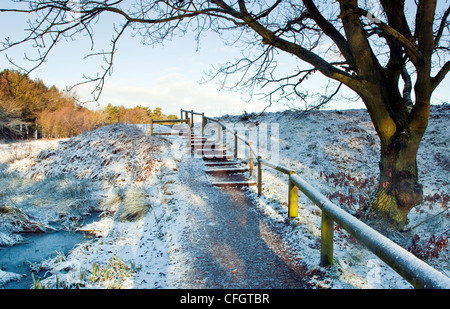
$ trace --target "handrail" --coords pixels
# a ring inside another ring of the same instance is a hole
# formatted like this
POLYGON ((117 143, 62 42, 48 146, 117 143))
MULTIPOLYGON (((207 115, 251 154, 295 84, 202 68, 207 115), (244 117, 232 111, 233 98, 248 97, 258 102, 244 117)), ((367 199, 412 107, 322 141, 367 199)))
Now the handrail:
POLYGON ((192 113, 198 115, 202 115, 202 113, 190 111, 189 110, 185 110, 181 109, 182 114, 184 112, 192 113))
MULTIPOLYGON (((321 253, 320 264, 324 266, 333 264, 333 251, 334 221, 366 246, 372 252, 382 260, 412 285, 416 288, 450 289, 450 279, 440 272, 418 258, 394 242, 345 211, 331 201, 296 174, 295 171, 287 167, 276 164, 261 158, 253 148, 252 142, 238 135, 237 132, 232 130, 219 120, 204 116, 204 113, 195 113, 203 116, 203 128, 207 120, 216 122, 225 129, 233 132, 236 139, 238 138, 248 145, 250 150, 250 176, 253 165, 252 156, 254 155, 257 159, 258 171, 258 196, 261 196, 262 177, 261 166, 265 165, 289 176, 288 217, 296 217, 298 209, 298 190, 304 193, 306 197, 319 207, 322 211, 321 236, 321 253)), ((187 116, 187 112, 194 112, 192 111, 185 111, 187 116)))
POLYGON ((284 174, 290 175, 295 173, 295 171, 287 167, 275 164, 266 160, 262 159, 259 160, 260 163, 272 168, 283 173, 284 174))
POLYGON ((450 279, 380 233, 370 227, 330 201, 322 194, 297 175, 291 175, 291 179, 298 188, 325 213, 357 239, 363 243, 375 254, 401 275, 415 287, 434 288, 450 288, 450 279))
POLYGON ((189 118, 187 119, 171 119, 159 120, 155 120, 151 119, 150 122, 150 134, 151 136, 156 135, 174 135, 172 132, 168 133, 155 133, 153 129, 154 125, 154 123, 171 123, 186 122, 187 124, 188 129, 186 135, 187 133, 188 139, 188 145, 190 148, 191 142, 191 131, 190 120, 189 118))

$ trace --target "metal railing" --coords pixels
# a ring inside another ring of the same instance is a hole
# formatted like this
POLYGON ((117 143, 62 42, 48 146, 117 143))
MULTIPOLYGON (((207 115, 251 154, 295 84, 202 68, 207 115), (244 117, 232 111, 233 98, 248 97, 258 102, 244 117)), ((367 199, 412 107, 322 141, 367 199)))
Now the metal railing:
POLYGON ((310 200, 322 210, 321 226, 321 244, 320 265, 325 266, 333 264, 333 249, 334 227, 335 222, 348 232, 411 284, 414 288, 431 288, 450 289, 450 279, 394 242, 345 211, 335 204, 305 181, 290 168, 264 160, 253 147, 253 142, 237 134, 237 131, 230 128, 218 119, 207 117, 202 113, 197 113, 181 109, 181 117, 185 112, 185 119, 189 120, 190 126, 193 127, 194 115, 202 115, 202 135, 204 135, 204 129, 208 121, 216 122, 219 126, 218 138, 220 141, 220 130, 233 132, 236 159, 238 140, 242 141, 249 147, 249 160, 250 176, 252 175, 254 163, 253 158, 255 158, 258 170, 257 175, 258 196, 262 195, 262 164, 285 174, 288 175, 288 218, 298 217, 298 189, 310 200), (187 117, 191 112, 191 119, 187 117))

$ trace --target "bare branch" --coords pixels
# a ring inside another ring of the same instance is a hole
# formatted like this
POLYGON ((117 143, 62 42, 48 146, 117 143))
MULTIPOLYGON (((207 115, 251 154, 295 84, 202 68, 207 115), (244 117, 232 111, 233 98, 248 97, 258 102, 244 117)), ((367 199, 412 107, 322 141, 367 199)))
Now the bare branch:
MULTIPOLYGON (((69 86, 69 91, 80 85, 95 82, 97 82, 97 85, 91 93, 93 95, 94 101, 97 101, 101 95, 105 84, 105 80, 107 76, 111 73, 113 66, 117 43, 124 33, 126 29, 131 23, 127 22, 122 27, 120 31, 118 32, 116 37, 112 40, 111 51, 109 52, 91 54, 86 57, 98 55, 109 56, 109 59, 105 59, 107 66, 104 70, 103 74, 95 78, 85 77, 86 81, 78 83, 70 87, 69 86)), ((88 102, 83 102, 86 103, 88 102)))
POLYGON ((399 32, 390 26, 383 22, 377 18, 371 13, 350 3, 346 0, 336 0, 341 3, 345 6, 351 8, 355 12, 357 12, 360 16, 364 16, 368 18, 373 23, 380 27, 386 34, 395 39, 399 41, 403 46, 408 54, 410 58, 413 63, 417 63, 422 60, 422 56, 417 46, 411 41, 399 32))
POLYGON ((443 15, 434 41, 434 47, 436 48, 439 44, 441 38, 443 34, 445 27, 448 26, 449 22, 447 20, 450 14, 450 4, 449 6, 443 15))
POLYGON ((436 75, 435 77, 431 78, 432 86, 432 90, 434 90, 444 79, 446 75, 450 70, 450 61, 447 61, 444 65, 436 75))
POLYGON ((334 41, 338 47, 342 54, 349 64, 350 66, 354 67, 355 65, 353 56, 349 47, 347 41, 341 33, 328 21, 324 17, 320 12, 317 7, 312 0, 303 0, 303 2, 308 11, 311 18, 317 23, 324 33, 334 41))
POLYGON ((402 79, 404 80, 403 99, 408 109, 411 110, 413 106, 413 103, 411 99, 411 95, 412 85, 411 78, 405 66, 402 70, 401 73, 402 79))
POLYGON ((261 19, 267 17, 281 2, 281 0, 277 0, 271 7, 262 12, 256 16, 255 15, 255 20, 261 19))

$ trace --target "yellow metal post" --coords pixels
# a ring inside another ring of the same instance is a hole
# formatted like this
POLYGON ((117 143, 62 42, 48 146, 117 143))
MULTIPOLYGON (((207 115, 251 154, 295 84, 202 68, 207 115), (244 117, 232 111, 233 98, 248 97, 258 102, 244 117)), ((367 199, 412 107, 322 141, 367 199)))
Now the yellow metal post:
POLYGON ((288 218, 294 218, 298 216, 298 189, 296 185, 291 181, 291 177, 292 173, 289 176, 289 186, 288 205, 288 218))
POLYGON ((334 221, 323 211, 322 211, 321 234, 321 246, 320 265, 324 266, 333 265, 333 248, 334 226, 334 221))

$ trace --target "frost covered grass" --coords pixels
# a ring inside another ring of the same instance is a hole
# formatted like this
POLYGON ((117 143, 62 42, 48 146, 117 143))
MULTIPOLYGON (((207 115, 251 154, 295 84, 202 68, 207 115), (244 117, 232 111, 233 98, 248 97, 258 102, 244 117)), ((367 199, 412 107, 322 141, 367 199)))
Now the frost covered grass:
POLYGON ((85 179, 81 179, 58 177, 53 177, 40 180, 35 180, 23 177, 14 172, 10 173, 3 171, 1 176, 0 185, 0 246, 12 245, 22 240, 20 233, 27 232, 42 232, 48 230, 52 230, 63 229, 68 230, 76 228, 81 220, 88 215, 95 209, 98 198, 96 185, 85 179))
POLYGON ((146 213, 153 207, 148 199, 149 196, 144 187, 134 185, 128 188, 114 188, 101 203, 101 207, 106 211, 111 212, 116 214, 116 219, 121 222, 128 221, 135 221, 143 218, 146 213))
POLYGON ((30 140, 8 141, 4 141, 0 143, 0 164, 8 164, 12 163, 17 160, 21 160, 35 155, 44 149, 57 145, 61 140, 54 140, 42 139, 40 140, 30 140))

